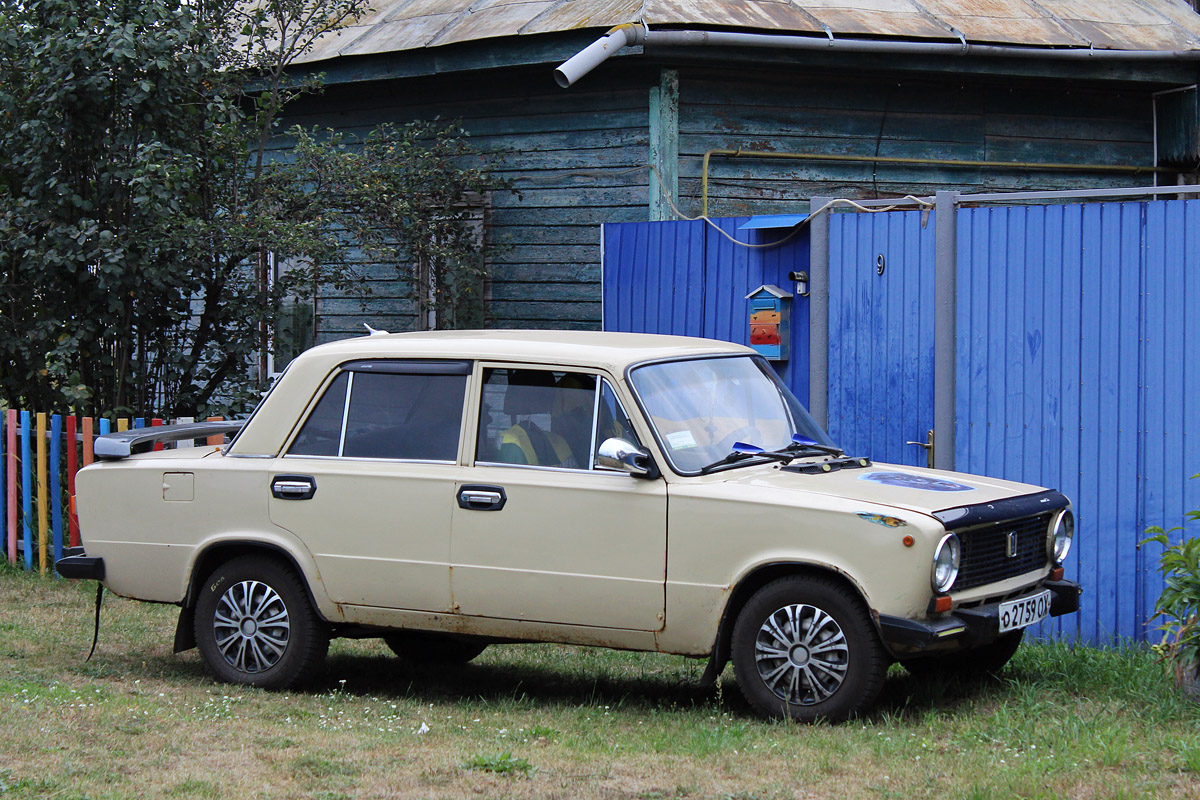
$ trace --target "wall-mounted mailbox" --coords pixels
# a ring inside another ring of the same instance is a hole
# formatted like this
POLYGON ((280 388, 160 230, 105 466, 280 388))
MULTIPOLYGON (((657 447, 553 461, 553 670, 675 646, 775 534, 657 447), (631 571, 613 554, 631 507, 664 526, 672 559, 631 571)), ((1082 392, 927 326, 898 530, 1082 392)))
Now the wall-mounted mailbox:
POLYGON ((788 350, 791 294, 774 285, 763 285, 749 293, 746 298, 749 302, 750 346, 770 361, 786 361, 789 357, 788 350))

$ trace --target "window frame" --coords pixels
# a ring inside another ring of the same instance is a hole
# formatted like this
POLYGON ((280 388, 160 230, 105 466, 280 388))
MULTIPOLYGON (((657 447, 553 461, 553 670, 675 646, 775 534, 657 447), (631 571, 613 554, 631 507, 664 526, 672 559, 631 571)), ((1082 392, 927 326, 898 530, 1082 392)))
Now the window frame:
POLYGON ((469 359, 366 359, 346 361, 329 372, 283 449, 282 458, 336 461, 455 465, 460 463, 464 439, 472 411, 471 396, 476 362, 469 359), (453 459, 432 459, 377 457, 344 455, 348 417, 356 374, 429 375, 463 376, 464 380, 457 443, 453 459), (292 453, 291 449, 331 387, 343 373, 348 377, 342 408, 336 455, 323 455, 292 453))
POLYGON ((616 381, 608 374, 600 370, 570 365, 532 364, 509 362, 486 363, 480 362, 476 366, 477 377, 476 390, 472 399, 475 406, 473 436, 469 462, 474 467, 496 467, 579 474, 627 475, 623 471, 602 467, 596 463, 596 453, 598 430, 598 414, 603 385, 608 385, 618 406, 627 419, 632 420, 618 391, 616 381), (484 375, 486 370, 531 370, 586 375, 596 379, 593 391, 589 462, 587 468, 535 465, 483 460, 478 458, 481 439, 479 425, 484 409, 483 393, 486 386, 484 375))

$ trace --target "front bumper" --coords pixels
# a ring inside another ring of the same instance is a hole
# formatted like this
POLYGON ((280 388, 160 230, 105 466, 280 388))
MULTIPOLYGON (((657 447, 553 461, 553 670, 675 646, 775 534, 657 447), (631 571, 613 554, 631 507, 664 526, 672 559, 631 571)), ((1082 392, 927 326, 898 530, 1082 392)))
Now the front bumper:
MULTIPOLYGON (((956 609, 934 620, 918 620, 879 614, 879 625, 884 642, 894 656, 903 657, 972 648, 991 643, 999 637, 999 602, 974 607, 956 609)), ((1051 591, 1050 615, 1054 617, 1075 612, 1079 609, 1080 584, 1069 581, 1043 581, 1039 588, 1051 591)))
POLYGON ((103 558, 86 556, 82 547, 64 549, 64 557, 55 562, 55 567, 60 576, 66 578, 104 581, 105 576, 105 570, 103 558))

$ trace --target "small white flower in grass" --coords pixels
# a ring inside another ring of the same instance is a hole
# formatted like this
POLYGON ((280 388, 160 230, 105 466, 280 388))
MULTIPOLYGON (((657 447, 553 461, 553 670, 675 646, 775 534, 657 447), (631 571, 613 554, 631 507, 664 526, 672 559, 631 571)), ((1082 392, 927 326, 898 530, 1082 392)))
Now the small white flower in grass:
POLYGON ((430 728, 423 720, 420 726, 416 732, 418 736, 428 733, 430 730, 430 728))

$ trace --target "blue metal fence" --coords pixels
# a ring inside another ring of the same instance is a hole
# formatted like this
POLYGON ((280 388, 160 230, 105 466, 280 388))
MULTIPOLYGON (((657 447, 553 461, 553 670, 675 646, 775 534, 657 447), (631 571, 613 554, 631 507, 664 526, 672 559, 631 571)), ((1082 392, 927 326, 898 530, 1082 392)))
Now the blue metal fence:
MULTIPOLYGON (((788 277, 789 272, 809 269, 809 240, 806 232, 795 235, 784 229, 739 230, 749 217, 713 219, 713 226, 701 221, 605 224, 603 228, 603 316, 606 330, 698 336, 749 344, 749 313, 746 294, 764 284, 773 284, 790 291, 795 284, 788 277)), ((802 401, 808 402, 808 304, 801 298, 794 298, 791 312, 789 361, 775 364, 782 378, 802 401)))
POLYGON ((1161 584, 1156 568, 1158 547, 1136 548, 1148 525, 1179 525, 1186 510, 1200 505, 1200 483, 1187 480, 1200 469, 1200 404, 1188 401, 1200 378, 1200 324, 1188 318, 1188 301, 1200 299, 1200 203, 1176 201, 964 209, 959 211, 958 316, 957 469, 1059 488, 1074 500, 1079 522, 1078 542, 1066 567, 1086 586, 1081 612, 1054 627, 1057 634, 1099 643, 1117 637, 1142 639, 1161 584))
MULTIPOLYGON (((1058 488, 1073 498, 1079 530, 1066 573, 1085 584, 1081 613, 1045 624, 1039 633, 1099 644, 1121 638, 1144 639, 1161 582, 1156 569, 1159 547, 1136 548, 1148 525, 1180 525, 1187 510, 1200 506, 1200 437, 1200 321, 1190 308, 1200 306, 1200 200, 957 209, 957 251, 955 459, 957 470, 1058 488)), ((883 462, 922 465, 925 452, 904 442, 924 440, 933 423, 935 212, 892 211, 872 214, 836 214, 829 221, 829 427, 836 441, 883 462)), ((604 294, 606 328, 698 335, 743 342, 749 337, 744 294, 761 283, 783 283, 787 270, 807 268, 807 238, 769 251, 736 247, 701 222, 605 225, 604 294)), ((793 362, 784 374, 798 397, 807 398, 807 302, 798 297, 793 308, 793 362)), ((736 219, 719 221, 721 228, 749 240, 736 219)))

